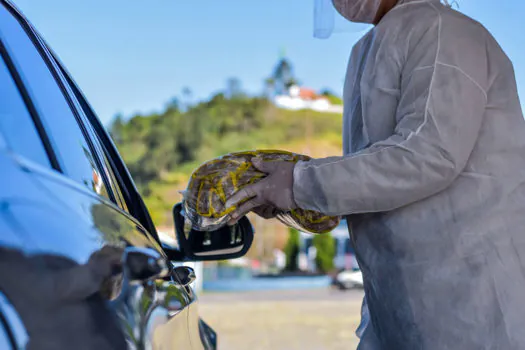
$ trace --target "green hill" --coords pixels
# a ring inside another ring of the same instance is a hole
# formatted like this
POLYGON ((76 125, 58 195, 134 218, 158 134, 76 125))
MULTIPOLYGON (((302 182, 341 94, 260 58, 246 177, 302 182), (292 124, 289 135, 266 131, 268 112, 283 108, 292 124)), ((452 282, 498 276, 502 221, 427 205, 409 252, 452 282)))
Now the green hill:
POLYGON ((325 114, 312 111, 290 111, 278 109, 265 98, 238 95, 228 99, 224 94, 218 94, 209 100, 193 106, 182 111, 176 103, 169 105, 161 114, 147 115, 136 115, 125 122, 121 117, 117 117, 110 127, 110 131, 142 194, 156 224, 160 226, 171 226, 170 212, 174 203, 180 201, 181 197, 178 191, 184 189, 190 174, 202 162, 230 152, 255 149, 284 149, 317 157, 341 154, 341 117, 336 114, 325 114))

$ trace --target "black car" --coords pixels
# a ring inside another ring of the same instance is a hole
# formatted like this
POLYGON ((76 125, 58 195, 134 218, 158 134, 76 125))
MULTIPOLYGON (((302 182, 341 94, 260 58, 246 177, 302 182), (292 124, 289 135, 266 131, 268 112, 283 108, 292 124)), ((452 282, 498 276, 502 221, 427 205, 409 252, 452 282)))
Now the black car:
POLYGON ((237 225, 212 232, 185 231, 180 204, 174 206, 174 223, 178 245, 171 246, 159 240, 155 227, 127 169, 111 139, 77 86, 57 57, 26 18, 7 0, 0 1, 0 349, 59 349, 216 349, 216 334, 198 317, 197 298, 190 285, 196 277, 192 269, 182 265, 183 261, 227 259, 244 255, 251 245, 254 231, 245 217, 237 225), (111 255, 118 254, 116 263, 108 270, 93 268, 93 261, 106 261, 111 255))

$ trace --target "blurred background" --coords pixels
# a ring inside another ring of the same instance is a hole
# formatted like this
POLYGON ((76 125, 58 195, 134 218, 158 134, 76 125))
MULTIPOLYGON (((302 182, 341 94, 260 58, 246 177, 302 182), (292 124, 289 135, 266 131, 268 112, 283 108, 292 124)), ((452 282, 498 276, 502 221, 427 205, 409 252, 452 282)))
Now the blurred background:
MULTIPOLYGON (((313 38, 313 0, 249 1, 233 0, 221 1, 203 0, 199 1, 157 0, 153 2, 114 0, 71 1, 63 0, 14 0, 39 30, 65 63, 111 133, 143 196, 160 233, 173 238, 171 207, 180 200, 190 174, 202 162, 229 152, 265 148, 284 149, 317 157, 341 155, 341 137, 342 89, 347 62, 352 45, 363 35, 363 26, 321 41, 313 38)), ((354 333, 359 321, 362 282, 344 221, 332 234, 313 236, 291 230, 276 222, 251 217, 256 230, 255 242, 246 257, 232 261, 194 265, 200 278, 195 286, 201 295, 201 314, 219 332, 221 347, 227 349, 349 349, 357 344, 354 333)), ((525 92, 525 51, 522 45, 524 3, 520 1, 460 0, 459 10, 477 19, 492 32, 514 63, 521 97, 525 92)))

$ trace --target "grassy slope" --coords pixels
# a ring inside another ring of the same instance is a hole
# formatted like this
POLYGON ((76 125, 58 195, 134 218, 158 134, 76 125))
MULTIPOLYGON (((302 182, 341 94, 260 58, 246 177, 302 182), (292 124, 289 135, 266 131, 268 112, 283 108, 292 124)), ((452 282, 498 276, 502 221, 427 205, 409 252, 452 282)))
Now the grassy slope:
POLYGON ((230 152, 255 149, 282 149, 309 155, 313 157, 323 157, 341 154, 341 116, 336 114, 326 114, 309 111, 299 111, 295 112, 275 109, 269 113, 263 126, 259 129, 247 133, 229 134, 221 139, 208 138, 205 145, 199 152, 198 161, 186 164, 178 169, 164 176, 162 180, 150 185, 151 193, 145 200, 152 215, 154 222, 160 227, 171 226, 171 209, 174 203, 181 201, 179 191, 185 188, 190 174, 200 163, 230 152))

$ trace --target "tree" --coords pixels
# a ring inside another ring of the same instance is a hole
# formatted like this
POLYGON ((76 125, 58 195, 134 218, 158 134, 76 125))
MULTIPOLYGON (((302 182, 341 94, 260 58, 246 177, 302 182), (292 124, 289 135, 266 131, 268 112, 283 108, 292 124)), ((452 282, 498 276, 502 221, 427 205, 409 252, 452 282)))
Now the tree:
POLYGON ((229 99, 237 98, 241 96, 243 96, 242 85, 239 79, 234 77, 227 79, 226 92, 226 97, 229 99))
POLYGON ((277 63, 271 75, 265 81, 265 88, 271 91, 273 93, 267 93, 268 95, 277 94, 277 95, 284 94, 292 86, 298 84, 298 80, 295 78, 292 65, 290 61, 283 56, 277 63))
MULTIPOLYGON (((277 64, 275 68, 273 73, 273 77, 277 83, 277 88, 282 89, 286 88, 286 86, 290 81, 290 80, 294 79, 292 70, 292 66, 290 62, 286 58, 282 58, 277 64)), ((280 92, 277 93, 282 93, 282 91, 280 92)))
POLYGON ((186 86, 184 87, 183 87, 181 92, 182 94, 184 109, 186 112, 190 107, 192 102, 193 94, 192 89, 186 86))
POLYGON ((317 270, 323 273, 327 273, 334 269, 334 261, 336 250, 336 243, 334 238, 329 234, 319 234, 314 236, 313 241, 313 245, 316 249, 316 254, 315 261, 317 270))
POLYGON ((263 95, 268 99, 270 99, 274 93, 275 85, 275 81, 273 77, 269 77, 264 80, 264 91, 263 95))
POLYGON ((118 143, 122 142, 125 125, 122 114, 118 113, 114 118, 109 129, 110 130, 110 134, 114 142, 118 143))
POLYGON ((325 89, 321 91, 321 95, 325 97, 329 100, 332 105, 343 105, 343 100, 329 89, 325 89))
POLYGON ((297 81, 294 77, 290 77, 285 83, 284 81, 284 85, 287 90, 291 87, 300 84, 298 80, 297 81))
POLYGON ((179 111, 180 109, 180 104, 181 106, 179 99, 175 97, 173 97, 167 104, 166 106, 166 110, 169 111, 179 111))
POLYGON ((298 271, 298 259, 300 248, 300 233, 296 229, 290 228, 289 231, 289 235, 288 240, 284 249, 284 252, 286 256, 286 261, 285 270, 292 272, 298 271))

